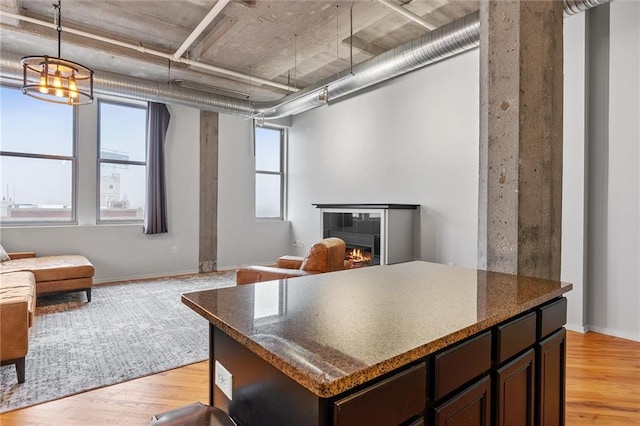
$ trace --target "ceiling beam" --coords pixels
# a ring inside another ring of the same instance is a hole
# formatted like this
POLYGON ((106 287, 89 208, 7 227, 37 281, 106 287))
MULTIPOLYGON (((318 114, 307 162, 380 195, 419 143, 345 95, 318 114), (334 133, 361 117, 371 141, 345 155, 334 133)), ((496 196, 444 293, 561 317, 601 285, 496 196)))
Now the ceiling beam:
POLYGON ((426 21, 421 17, 408 10, 397 4, 396 4, 389 0, 377 0, 377 1, 393 10, 398 13, 429 30, 433 30, 437 28, 426 21))
MULTIPOLYGON (((121 41, 68 27, 62 27, 62 31, 68 33, 73 34, 114 45, 170 60, 183 64, 220 74, 244 80, 257 85, 266 85, 293 92, 299 91, 287 85, 219 67, 187 59, 181 58, 174 59, 173 55, 163 52, 146 48, 143 46, 121 41)), ((5 16, 16 19, 51 28, 57 28, 54 24, 25 16, 11 13, 0 10, 0 16, 5 16)))
MULTIPOLYGON (((13 13, 17 14, 20 12, 22 0, 0 0, 0 10, 4 10, 13 13)), ((5 17, 3 16, 0 22, 6 24, 16 26, 19 24, 19 20, 12 18, 5 17)))
POLYGON ((200 61, 215 44, 235 25, 239 22, 239 21, 226 15, 192 50, 190 53, 191 58, 194 60, 200 61))
POLYGON ((178 60, 182 55, 193 43, 197 38, 216 17, 217 17, 230 1, 231 0, 218 0, 214 6, 187 38, 177 50, 173 55, 173 60, 178 60))
POLYGON ((367 40, 359 36, 354 34, 352 37, 348 37, 341 42, 349 47, 351 45, 355 48, 371 56, 376 56, 385 52, 387 50, 384 48, 379 46, 374 43, 367 40))

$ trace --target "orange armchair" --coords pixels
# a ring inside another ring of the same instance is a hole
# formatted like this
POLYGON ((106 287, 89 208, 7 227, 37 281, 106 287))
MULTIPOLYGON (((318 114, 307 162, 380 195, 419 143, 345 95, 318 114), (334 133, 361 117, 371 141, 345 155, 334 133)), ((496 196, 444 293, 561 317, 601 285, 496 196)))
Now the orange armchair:
POLYGON ((313 245, 305 257, 289 256, 280 257, 277 262, 276 266, 249 266, 238 269, 236 273, 236 282, 238 285, 303 276, 320 273, 336 271, 350 268, 350 262, 345 259, 345 242, 338 238, 327 238, 313 245))

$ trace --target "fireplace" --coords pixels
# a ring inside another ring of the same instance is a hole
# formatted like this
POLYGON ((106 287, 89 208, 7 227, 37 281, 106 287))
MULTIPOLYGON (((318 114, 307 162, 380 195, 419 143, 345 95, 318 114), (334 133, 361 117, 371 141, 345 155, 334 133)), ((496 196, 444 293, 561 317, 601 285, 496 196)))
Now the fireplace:
POLYGON ((354 268, 369 266, 404 262, 413 260, 413 229, 414 215, 417 205, 380 204, 315 204, 321 211, 321 222, 322 238, 335 237, 340 238, 346 242, 346 260, 350 260, 354 268))

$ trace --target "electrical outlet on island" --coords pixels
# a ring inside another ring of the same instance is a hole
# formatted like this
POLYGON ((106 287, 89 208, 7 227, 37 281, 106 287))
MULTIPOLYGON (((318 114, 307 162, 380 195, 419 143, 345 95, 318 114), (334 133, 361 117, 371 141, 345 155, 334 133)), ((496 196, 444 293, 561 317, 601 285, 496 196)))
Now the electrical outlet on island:
POLYGON ((226 395, 229 400, 232 400, 233 377, 231 373, 221 364, 216 360, 215 363, 215 385, 226 395))

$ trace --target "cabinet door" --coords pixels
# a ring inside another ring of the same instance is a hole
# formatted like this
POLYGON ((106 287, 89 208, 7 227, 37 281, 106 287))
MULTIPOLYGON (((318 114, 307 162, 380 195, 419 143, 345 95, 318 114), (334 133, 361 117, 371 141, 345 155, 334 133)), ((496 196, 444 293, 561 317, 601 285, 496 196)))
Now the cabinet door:
POLYGON ((491 381, 489 376, 485 376, 484 378, 459 393, 444 403, 434 409, 435 413, 434 422, 435 426, 489 426, 491 415, 491 381))
POLYGON ((566 343, 566 334, 565 329, 562 329, 541 342, 538 346, 537 361, 538 366, 537 383, 537 401, 538 419, 537 424, 544 426, 563 426, 565 423, 565 395, 566 343))
POLYGON ((420 364, 334 402, 334 426, 386 425, 395 426, 424 413, 427 397, 426 391, 427 385, 427 373, 426 364, 424 362, 420 364))
POLYGON ((532 348, 519 357, 497 370, 496 377, 496 424, 499 426, 533 426, 534 422, 535 384, 535 357, 534 350, 532 348))

